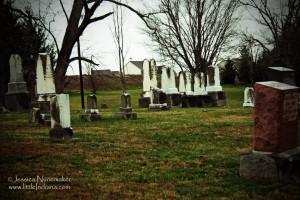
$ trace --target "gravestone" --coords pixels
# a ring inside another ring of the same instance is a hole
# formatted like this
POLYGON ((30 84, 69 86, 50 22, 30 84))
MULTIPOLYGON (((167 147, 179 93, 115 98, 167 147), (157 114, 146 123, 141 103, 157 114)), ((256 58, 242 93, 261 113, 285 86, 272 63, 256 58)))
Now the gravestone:
POLYGON ((151 59, 150 62, 150 68, 151 74, 150 79, 151 77, 150 82, 151 82, 150 86, 156 88, 157 88, 158 83, 157 80, 157 70, 156 61, 153 59, 151 59))
POLYGON ((185 71, 181 71, 180 73, 179 71, 179 89, 178 87, 179 93, 181 93, 183 96, 186 92, 186 81, 187 83, 186 78, 187 80, 186 75, 184 72, 185 71))
POLYGON ((186 79, 186 95, 188 96, 192 96, 193 94, 191 80, 191 73, 187 71, 185 71, 186 79))
POLYGON ((126 119, 137 119, 137 113, 133 112, 132 113, 131 101, 131 97, 129 93, 125 92, 121 95, 121 102, 119 112, 115 113, 115 116, 119 118, 126 119))
POLYGON ((168 99, 167 95, 162 89, 156 88, 151 88, 151 96, 150 100, 149 109, 151 111, 155 111, 168 110, 170 108, 167 103, 168 99))
POLYGON ((257 82, 255 85, 255 123, 254 146, 254 150, 268 152, 276 152, 276 153, 291 149, 297 147, 297 125, 299 93, 299 88, 286 84, 278 82, 272 81, 266 82, 257 82))
POLYGON ((27 90, 27 85, 23 78, 22 63, 21 57, 19 55, 15 54, 11 56, 9 61, 10 67, 10 81, 8 84, 8 91, 5 95, 5 104, 7 108, 11 111, 25 111, 29 109, 30 105, 30 96, 28 91, 27 90))
POLYGON ((51 96, 50 101, 51 125, 51 128, 49 132, 49 135, 51 139, 71 139, 73 134, 73 131, 71 127, 70 112, 69 95, 67 94, 56 94, 58 95, 51 96))
POLYGON ((98 109, 97 102, 97 96, 95 94, 91 94, 87 96, 87 109, 84 114, 81 115, 81 118, 86 121, 94 121, 101 120, 101 116, 98 109))
POLYGON ((169 85, 170 81, 169 80, 170 76, 169 78, 170 75, 167 70, 169 68, 163 67, 162 66, 161 72, 162 70, 161 79, 161 88, 163 91, 167 91, 170 86, 169 85))
POLYGON ((36 92, 38 97, 38 101, 42 101, 49 100, 49 94, 56 94, 55 87, 53 76, 53 69, 51 63, 49 54, 43 53, 39 53, 36 69, 36 92))
POLYGON ((39 53, 36 66, 36 95, 37 99, 36 100, 32 102, 32 108, 39 108, 40 110, 40 123, 46 125, 50 125, 50 98, 55 95, 56 92, 55 87, 53 75, 53 71, 49 54, 45 53, 39 53))
POLYGON ((176 73, 173 69, 165 67, 162 68, 161 85, 162 86, 161 89, 167 94, 168 100, 168 106, 181 106, 181 95, 178 91, 178 90, 176 86, 176 73))
POLYGON ((206 92, 205 85, 204 75, 201 71, 201 81, 199 75, 195 75, 194 80, 194 94, 192 95, 196 96, 203 95, 207 95, 207 90, 206 92))
POLYGON ((251 87, 246 87, 244 91, 244 100, 243 107, 254 107, 254 89, 251 87))
POLYGON ((149 106, 150 102, 150 89, 151 85, 150 72, 150 64, 149 60, 145 59, 143 63, 143 68, 142 72, 143 76, 143 92, 140 97, 139 100, 139 107, 142 108, 147 108, 149 106))
POLYGON ((192 91, 191 76, 190 72, 186 71, 181 71, 179 74, 179 90, 181 94, 181 106, 184 107, 191 107, 195 105, 196 104, 195 102, 197 98, 194 97, 194 92, 192 91))
POLYGON ((267 74, 269 82, 270 81, 274 81, 281 82, 292 85, 296 85, 295 74, 295 70, 289 68, 283 67, 268 67, 267 74))
POLYGON ((287 84, 274 81, 269 81, 265 82, 257 82, 255 85, 254 128, 253 147, 253 151, 252 152, 241 155, 240 166, 240 175, 249 178, 266 178, 283 179, 297 176, 300 177, 299 159, 300 157, 300 147, 297 148, 297 126, 299 99, 300 88, 287 84))
POLYGON ((209 92, 218 92, 223 91, 223 89, 220 83, 220 73, 219 68, 216 64, 215 66, 209 66, 208 69, 207 80, 207 84, 206 91, 209 92))
POLYGON ((220 83, 220 75, 219 68, 216 64, 216 66, 210 66, 208 67, 207 84, 206 90, 212 101, 211 104, 214 106, 224 106, 226 103, 226 96, 220 83))

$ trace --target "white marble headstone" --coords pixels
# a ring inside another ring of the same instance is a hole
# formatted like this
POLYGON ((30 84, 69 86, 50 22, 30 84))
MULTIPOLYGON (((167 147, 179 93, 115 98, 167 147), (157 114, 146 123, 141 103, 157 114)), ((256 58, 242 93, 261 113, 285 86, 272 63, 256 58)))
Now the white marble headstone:
POLYGON ((144 95, 142 96, 146 97, 150 97, 150 91, 151 83, 149 71, 150 71, 150 64, 149 60, 145 59, 143 63, 143 89, 144 95))
POLYGON ((59 94, 55 95, 50 98, 51 108, 51 128, 54 128, 58 126, 62 128, 70 128, 71 126, 70 113, 69 94, 59 94))
POLYGON ((53 71, 50 59, 50 57, 51 56, 47 55, 46 68, 45 76, 46 88, 46 93, 51 93, 49 94, 56 93, 54 81, 53 75, 53 71))
POLYGON ((186 76, 186 81, 187 79, 186 86, 186 95, 193 95, 192 87, 191 80, 191 73, 188 71, 185 72, 186 76))
POLYGON ((176 86, 176 72, 172 69, 170 69, 170 77, 169 81, 170 81, 169 85, 170 89, 169 87, 168 92, 170 94, 178 94, 178 90, 176 86))
POLYGON ((254 107, 254 89, 251 87, 246 87, 244 91, 244 100, 243 107, 254 107))
POLYGON ((151 87, 156 88, 157 88, 157 70, 156 61, 153 59, 150 60, 151 70, 152 75, 151 78, 152 76, 151 81, 151 87))
POLYGON ((178 90, 176 86, 176 81, 175 76, 176 78, 176 73, 173 69, 164 67, 162 69, 161 83, 161 87, 165 92, 167 94, 178 94, 178 90))
POLYGON ((220 73, 219 68, 216 64, 214 67, 213 65, 214 71, 214 84, 212 85, 208 84, 208 87, 206 89, 207 91, 212 92, 216 92, 223 91, 223 89, 220 83, 220 73))
POLYGON ((36 69, 36 86, 37 94, 40 95, 48 94, 52 94, 56 93, 55 88, 53 76, 53 70, 51 65, 50 56, 47 54, 43 53, 39 53, 36 69))
POLYGON ((166 67, 162 67, 161 82, 161 89, 166 92, 168 90, 169 86, 169 78, 167 73, 167 69, 166 67))
POLYGON ((186 80, 184 76, 185 76, 184 70, 183 72, 182 70, 179 74, 179 92, 181 93, 185 93, 186 91, 186 84, 185 80, 186 80))
POLYGON ((12 54, 9 61, 10 67, 10 83, 15 82, 24 82, 23 76, 22 65, 22 61, 21 57, 17 54, 12 54))
POLYGON ((201 71, 201 81, 198 75, 197 74, 195 75, 194 88, 194 95, 207 95, 207 90, 206 92, 205 85, 204 75, 201 71))

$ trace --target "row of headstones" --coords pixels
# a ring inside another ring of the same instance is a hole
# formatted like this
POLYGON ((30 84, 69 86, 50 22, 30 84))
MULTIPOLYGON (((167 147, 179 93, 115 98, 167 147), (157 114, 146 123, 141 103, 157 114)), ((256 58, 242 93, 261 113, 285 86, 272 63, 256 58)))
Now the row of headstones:
MULTIPOLYGON (((167 94, 176 94, 180 93, 188 95, 205 95, 211 91, 222 91, 222 87, 220 84, 220 75, 218 66, 210 67, 208 68, 207 83, 206 88, 204 81, 204 75, 205 74, 201 73, 201 80, 198 75, 194 77, 194 91, 192 91, 191 79, 192 79, 190 72, 186 71, 181 71, 179 74, 179 88, 176 87, 176 72, 171 68, 165 67, 163 66, 161 70, 161 89, 167 94)), ((143 87, 144 97, 150 97, 150 92, 151 88, 158 88, 158 84, 157 77, 158 69, 156 63, 154 59, 149 60, 145 59, 143 63, 143 87)))
MULTIPOLYGON (((300 161, 299 163, 300 154, 300 88, 295 86, 295 76, 293 71, 289 69, 280 67, 270 67, 268 74, 269 81, 255 83, 254 88, 246 88, 245 91, 253 91, 253 102, 246 101, 243 103, 254 103, 254 126, 253 147, 253 151, 241 155, 240 160, 240 175, 249 178, 257 178, 288 179, 296 177, 300 177, 300 161)), ((245 100, 247 97, 246 92, 245 93, 245 100)))
MULTIPOLYGON (((10 81, 8 84, 8 92, 6 95, 6 100, 10 110, 15 111, 19 111, 28 110, 31 106, 31 112, 29 121, 33 123, 40 123, 46 125, 51 126, 50 132, 50 136, 54 138, 68 138, 72 137, 72 132, 70 116, 70 111, 69 94, 56 94, 56 93, 53 75, 53 69, 51 64, 50 55, 41 52, 38 56, 36 67, 36 98, 32 101, 30 106, 30 96, 23 78, 22 63, 22 58, 18 55, 12 55, 10 59, 10 81)), ((114 114, 115 116, 127 119, 136 119, 138 114, 132 112, 131 103, 131 98, 129 94, 125 92, 121 96, 120 112, 114 114)), ((97 107, 97 99, 95 94, 87 96, 87 109, 83 115, 82 113, 82 118, 88 121, 92 121, 101 119, 101 116, 97 107)))
MULTIPOLYGON (((158 69, 156 63, 154 59, 149 60, 145 59, 143 63, 143 92, 142 96, 139 100, 140 107, 147 107, 157 109, 166 109, 166 107, 182 105, 183 99, 184 96, 187 100, 196 99, 200 96, 207 97, 209 93, 211 94, 213 93, 215 99, 219 99, 219 97, 226 95, 220 95, 219 92, 223 94, 223 90, 220 84, 220 76, 219 69, 217 66, 213 67, 211 66, 208 68, 207 83, 205 87, 205 80, 204 75, 205 74, 201 73, 201 78, 197 75, 194 76, 194 91, 192 91, 192 77, 190 72, 186 71, 181 71, 179 74, 179 85, 177 89, 176 82, 176 72, 172 68, 164 67, 164 65, 161 69, 161 88, 158 88, 158 69)), ((221 100, 224 102, 224 99, 221 100)))

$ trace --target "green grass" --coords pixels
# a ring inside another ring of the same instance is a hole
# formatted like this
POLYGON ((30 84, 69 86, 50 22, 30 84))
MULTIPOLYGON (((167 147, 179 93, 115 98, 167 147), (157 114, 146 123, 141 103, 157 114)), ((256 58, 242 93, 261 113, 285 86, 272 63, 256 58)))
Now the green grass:
POLYGON ((279 182, 263 180, 249 180, 238 176, 239 154, 251 150, 251 137, 253 130, 253 124, 252 109, 242 107, 243 87, 225 86, 225 90, 227 98, 227 106, 220 108, 176 108, 163 112, 150 112, 145 109, 137 108, 137 103, 141 90, 130 90, 134 111, 138 113, 138 119, 133 121, 113 118, 113 113, 118 111, 121 91, 110 91, 97 93, 99 102, 108 104, 109 108, 100 110, 104 119, 99 122, 82 122, 79 117, 81 110, 79 93, 70 93, 72 117, 72 126, 74 130, 74 139, 70 141, 54 142, 49 140, 48 133, 48 128, 28 123, 28 113, 12 113, 0 115, 0 158, 1 178, 0 199, 147 199, 297 199, 300 195, 299 181, 279 182), (40 176, 57 177, 62 176, 71 178, 71 190, 41 190, 37 191, 27 190, 16 191, 8 190, 10 183, 6 180, 17 175, 23 177, 33 177, 40 176))

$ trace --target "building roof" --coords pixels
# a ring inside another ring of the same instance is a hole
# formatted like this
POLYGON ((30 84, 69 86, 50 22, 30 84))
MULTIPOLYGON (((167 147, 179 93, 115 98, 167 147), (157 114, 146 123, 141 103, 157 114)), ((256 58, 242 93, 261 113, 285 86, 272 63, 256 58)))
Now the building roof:
POLYGON ((143 61, 128 61, 130 62, 136 66, 140 69, 142 70, 143 68, 143 61))

